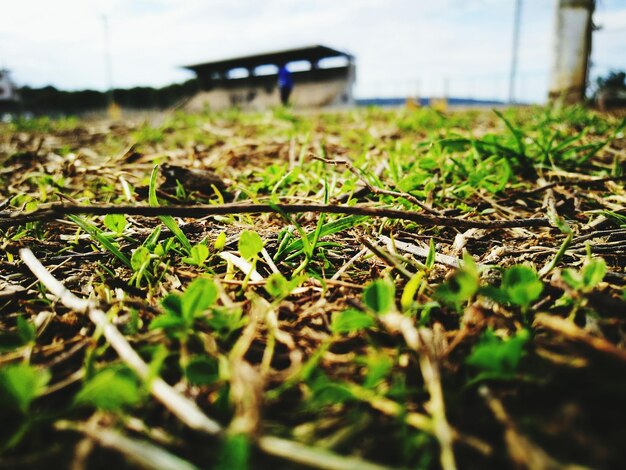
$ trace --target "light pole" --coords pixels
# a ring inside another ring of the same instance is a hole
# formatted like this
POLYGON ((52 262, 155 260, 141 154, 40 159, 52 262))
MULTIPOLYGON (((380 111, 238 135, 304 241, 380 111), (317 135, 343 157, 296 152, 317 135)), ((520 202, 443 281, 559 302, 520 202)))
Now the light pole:
POLYGON ((511 67, 510 71, 509 86, 509 103, 511 104, 515 103, 515 83, 517 71, 517 66, 519 43, 519 38, 521 19, 521 8, 522 0, 516 0, 515 6, 513 34, 511 67))
POLYGON ((118 106, 116 105, 114 97, 113 70, 110 50, 109 29, 107 16, 103 14, 102 19, 103 23, 104 45, 105 73, 107 90, 108 112, 110 118, 115 119, 119 118, 120 111, 118 106))

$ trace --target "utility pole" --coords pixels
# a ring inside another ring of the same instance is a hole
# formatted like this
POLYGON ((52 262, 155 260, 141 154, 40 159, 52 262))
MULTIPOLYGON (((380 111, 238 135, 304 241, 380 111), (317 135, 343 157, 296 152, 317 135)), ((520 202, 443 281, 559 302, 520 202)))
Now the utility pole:
POLYGON ((588 75, 589 58, 591 53, 592 35, 592 16, 595 9, 596 0, 557 0, 557 8, 555 22, 555 35, 549 93, 549 100, 567 104, 580 103, 584 101, 588 75))
POLYGON ((522 0, 516 0, 515 6, 512 48, 512 54, 509 84, 509 103, 511 104, 515 103, 515 84, 517 69, 519 42, 521 19, 521 12, 522 0))
POLYGON ((107 91, 108 111, 110 119, 119 119, 120 115, 120 110, 115 102, 114 95, 113 74, 113 70, 110 50, 109 29, 107 16, 103 14, 102 19, 103 23, 104 43, 105 72, 107 91))

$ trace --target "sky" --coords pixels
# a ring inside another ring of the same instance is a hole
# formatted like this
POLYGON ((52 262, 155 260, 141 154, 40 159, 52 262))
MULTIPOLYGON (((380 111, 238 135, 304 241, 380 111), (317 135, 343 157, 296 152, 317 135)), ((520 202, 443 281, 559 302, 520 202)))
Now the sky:
MULTIPOLYGON (((0 65, 10 69, 17 84, 38 87, 50 85, 67 90, 107 88, 105 57, 106 46, 103 16, 107 18, 114 87, 162 86, 192 78, 192 73, 183 69, 183 65, 313 44, 321 44, 347 51, 356 56, 357 78, 355 93, 358 97, 419 95, 430 96, 448 95, 458 97, 507 99, 511 59, 514 0, 126 0, 1 0, 0 5, 0 65)), ((515 96, 518 101, 541 102, 546 99, 553 36, 555 0, 523 0, 518 67, 515 96)), ((593 34, 592 77, 614 69, 626 69, 626 0, 599 0, 594 22, 602 28, 593 34)))

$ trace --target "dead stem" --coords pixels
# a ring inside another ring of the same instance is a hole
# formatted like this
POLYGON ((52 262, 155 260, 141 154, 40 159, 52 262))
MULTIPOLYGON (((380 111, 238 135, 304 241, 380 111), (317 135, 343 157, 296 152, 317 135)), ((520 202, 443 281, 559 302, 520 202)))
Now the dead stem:
POLYGON ((506 411, 501 401, 494 397, 486 386, 482 386, 479 391, 496 419, 504 428, 505 440, 508 452, 511 459, 518 467, 531 470, 555 470, 565 468, 554 460, 540 448, 521 433, 517 426, 506 411))
POLYGON ((155 207, 134 205, 89 205, 53 204, 28 213, 19 211, 2 213, 0 217, 0 229, 38 221, 42 222, 54 220, 69 215, 85 214, 96 215, 121 214, 154 217, 167 215, 176 217, 197 218, 219 215, 271 213, 289 214, 306 213, 327 213, 389 218, 414 222, 426 226, 440 226, 462 228, 500 229, 518 227, 550 227, 550 221, 546 218, 534 218, 499 220, 476 220, 451 217, 430 215, 418 212, 367 206, 351 206, 327 204, 265 204, 227 203, 218 205, 184 205, 155 207))
POLYGON ((599 352, 612 357, 621 361, 626 362, 626 351, 615 346, 604 338, 592 336, 577 326, 571 321, 557 316, 540 313, 535 316, 534 322, 534 326, 547 329, 556 334, 561 335, 570 340, 587 345, 589 347, 599 352))
POLYGON ((432 420, 433 433, 439 442, 440 448, 440 462, 443 470, 452 470, 457 468, 452 444, 454 434, 447 420, 445 410, 445 404, 438 365, 436 361, 436 348, 433 339, 433 331, 423 328, 419 330, 415 327, 411 319, 398 313, 389 313, 380 318, 389 331, 400 333, 404 338, 406 344, 418 354, 420 368, 422 376, 429 394, 429 401, 426 406, 432 420))
MULTIPOLYGON (((548 183, 544 181, 540 182, 541 186, 530 190, 516 193, 514 197, 519 197, 523 196, 526 197, 538 194, 544 191, 560 186, 566 187, 569 186, 574 186, 587 187, 602 184, 606 182, 626 180, 626 175, 619 175, 621 176, 598 178, 591 178, 576 180, 557 181, 548 183)), ((584 177, 584 174, 579 176, 584 177)))
POLYGON ((322 449, 315 449, 296 442, 286 440, 274 437, 265 436, 258 439, 258 443, 259 447, 266 452, 289 460, 298 463, 322 469, 335 470, 390 470, 390 467, 382 466, 353 457, 341 457, 335 454, 322 449))
POLYGON ((365 237, 358 237, 358 241, 362 244, 375 255, 387 264, 397 270, 401 275, 407 279, 411 279, 414 275, 402 264, 400 259, 374 243, 369 240, 365 237))
POLYGON ((146 441, 129 438, 120 433, 105 427, 90 423, 81 423, 65 421, 60 421, 55 424, 56 429, 67 431, 75 431, 83 434, 100 445, 114 450, 122 454, 127 460, 135 463, 143 468, 165 470, 189 470, 198 469, 195 465, 170 453, 162 448, 146 441))

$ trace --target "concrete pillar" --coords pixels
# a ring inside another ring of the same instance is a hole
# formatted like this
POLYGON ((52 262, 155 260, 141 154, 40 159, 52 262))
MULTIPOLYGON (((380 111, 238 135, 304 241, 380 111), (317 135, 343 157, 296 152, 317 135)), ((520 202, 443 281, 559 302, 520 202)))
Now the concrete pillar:
POLYGON ((581 103, 584 99, 587 82, 589 57, 591 52, 592 20, 592 15, 595 8, 595 0, 556 0, 557 4, 555 26, 555 35, 549 93, 549 99, 558 101, 564 104, 570 104, 581 103))

